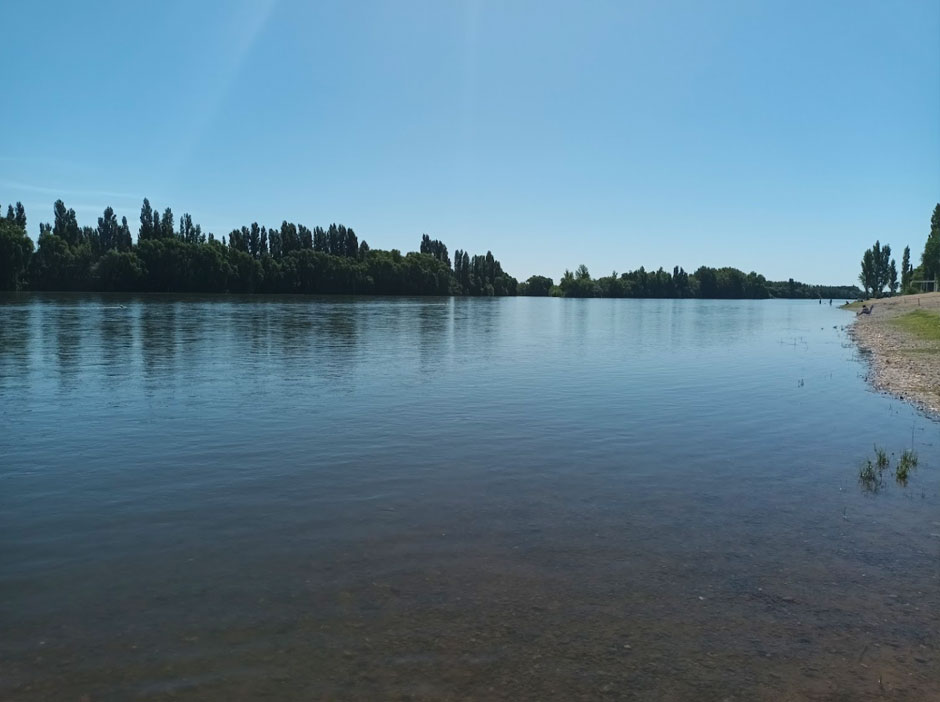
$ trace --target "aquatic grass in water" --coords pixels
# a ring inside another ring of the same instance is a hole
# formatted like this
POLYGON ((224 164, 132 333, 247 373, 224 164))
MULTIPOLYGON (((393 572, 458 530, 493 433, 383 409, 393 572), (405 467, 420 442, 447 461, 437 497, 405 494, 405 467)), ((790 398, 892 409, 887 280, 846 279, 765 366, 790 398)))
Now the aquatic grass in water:
POLYGON ((884 481, 883 474, 891 462, 888 458, 888 452, 876 444, 872 446, 875 452, 875 459, 866 458, 859 469, 858 474, 858 480, 864 490, 871 492, 878 492, 884 485, 884 481))
MULTIPOLYGON (((874 444, 874 458, 866 458, 859 468, 859 482, 862 488, 869 492, 877 492, 884 487, 884 481, 883 474, 890 466, 891 461, 885 449, 874 444)), ((906 486, 909 477, 912 470, 917 467, 918 461, 917 453, 910 449, 905 449, 902 453, 895 468, 895 478, 898 485, 906 486)))
POLYGON ((879 473, 887 469, 890 463, 887 453, 883 448, 874 445, 875 461, 875 465, 878 469, 879 473))
POLYGON ((890 463, 887 453, 883 448, 873 445, 874 455, 874 460, 870 458, 865 459, 860 468, 859 475, 859 481, 863 489, 869 492, 877 492, 884 486, 883 473, 890 463))
POLYGON ((895 471, 896 481, 902 485, 906 485, 910 472, 917 467, 918 461, 917 454, 912 450, 906 448, 902 453, 895 471))
POLYGON ((862 488, 867 491, 872 492, 877 492, 883 485, 883 480, 880 472, 876 469, 875 465, 871 459, 866 459, 861 465, 859 473, 859 481, 862 488))

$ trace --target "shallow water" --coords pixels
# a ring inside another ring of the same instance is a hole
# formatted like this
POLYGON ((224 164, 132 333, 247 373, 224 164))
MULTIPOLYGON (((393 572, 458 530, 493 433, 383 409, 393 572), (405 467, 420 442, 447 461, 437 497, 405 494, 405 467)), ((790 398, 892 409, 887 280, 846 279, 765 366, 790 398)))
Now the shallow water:
POLYGON ((851 314, 805 301, 273 298, 7 294, 0 306, 0 699, 564 699, 940 699, 940 446, 937 423, 865 386, 865 364, 842 330, 851 314), (909 484, 870 494, 857 485, 858 466, 877 444, 896 454, 913 443, 921 462, 909 484))

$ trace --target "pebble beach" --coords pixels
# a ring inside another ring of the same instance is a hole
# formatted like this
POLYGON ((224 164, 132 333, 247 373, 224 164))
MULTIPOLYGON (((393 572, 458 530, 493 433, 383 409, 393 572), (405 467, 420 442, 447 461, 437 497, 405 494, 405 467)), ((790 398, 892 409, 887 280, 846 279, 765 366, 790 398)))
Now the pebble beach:
MULTIPOLYGON (((936 315, 940 326, 940 293, 924 293, 883 299, 865 301, 865 305, 874 305, 872 313, 856 316, 850 328, 850 334, 862 350, 870 354, 869 381, 878 389, 915 404, 931 415, 940 417, 940 342, 904 328, 900 320, 918 309, 936 315)), ((857 314, 862 306, 854 304, 846 307, 857 314)))

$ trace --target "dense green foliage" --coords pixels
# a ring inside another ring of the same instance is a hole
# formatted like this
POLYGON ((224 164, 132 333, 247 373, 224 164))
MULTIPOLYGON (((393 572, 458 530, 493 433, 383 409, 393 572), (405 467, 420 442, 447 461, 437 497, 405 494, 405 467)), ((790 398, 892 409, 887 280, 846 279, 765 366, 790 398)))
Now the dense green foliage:
POLYGON ((454 264, 454 277, 460 294, 494 296, 517 295, 517 280, 504 272, 499 262, 489 251, 485 256, 476 256, 470 257, 466 251, 456 250, 454 264))
POLYGON ((887 245, 881 246, 878 241, 862 255, 860 279, 866 296, 881 297, 887 288, 892 295, 898 292, 905 294, 936 290, 935 283, 940 276, 940 203, 937 203, 933 211, 930 222, 930 229, 921 258, 921 265, 914 269, 911 263, 911 253, 909 245, 904 248, 899 276, 895 260, 891 258, 891 247, 887 245), (927 286, 921 288, 920 282, 928 282, 927 286))
MULTIPOLYGON (((0 290, 16 290, 23 286, 26 278, 28 264, 33 251, 33 244, 26 234, 25 225, 25 212, 21 218, 16 215, 5 218, 0 217, 0 290)), ((21 211, 22 206, 18 205, 21 211)))
POLYGON ((855 298, 860 291, 853 286, 812 286, 795 281, 773 282, 754 272, 748 273, 729 267, 717 268, 701 267, 691 274, 677 266, 671 273, 661 268, 655 271, 646 271, 644 267, 621 274, 615 272, 608 276, 593 279, 585 265, 581 265, 574 272, 566 271, 558 286, 551 286, 551 279, 535 276, 519 286, 519 295, 554 295, 568 297, 756 299, 779 298, 811 299, 828 298, 855 298))
POLYGON ((517 290, 518 295, 537 296, 549 296, 554 286, 553 280, 549 277, 538 275, 533 275, 526 281, 518 285, 517 290))
POLYGON ((887 243, 882 247, 877 240, 874 246, 864 252, 861 264, 861 271, 859 278, 866 296, 881 297, 886 286, 893 295, 897 291, 898 279, 895 261, 891 257, 891 247, 887 243))
POLYGON ((677 266, 672 271, 643 269, 593 279, 585 265, 565 274, 556 286, 551 278, 535 274, 522 284, 504 271, 491 252, 472 256, 466 251, 456 249, 452 262, 446 244, 423 234, 418 253, 371 249, 353 230, 340 224, 312 228, 286 221, 271 229, 256 223, 236 229, 220 239, 202 230, 187 213, 176 219, 170 207, 161 212, 144 198, 135 242, 126 218, 118 220, 112 208, 106 208, 94 227, 80 227, 75 212, 59 200, 53 206, 54 222, 41 224, 36 252, 25 231, 26 217, 22 204, 8 208, 7 217, 0 220, 0 289, 99 291, 283 293, 327 293, 360 294, 605 297, 710 298, 841 298, 858 296, 857 288, 808 286, 794 281, 772 282, 753 272, 746 274, 738 269, 701 267, 692 274, 677 266))
POLYGON ((0 288, 5 289, 135 291, 159 292, 322 293, 430 295, 516 295, 517 280, 506 274, 491 253, 471 257, 465 252, 457 252, 458 264, 452 269, 445 245, 424 235, 419 253, 373 250, 349 228, 336 224, 312 229, 285 221, 278 227, 269 229, 256 223, 233 231, 221 240, 207 234, 186 213, 176 221, 170 207, 161 213, 144 198, 135 245, 126 218, 119 222, 110 206, 98 220, 97 228, 79 227, 74 209, 67 209, 61 200, 54 204, 54 223, 41 225, 37 251, 25 232, 25 212, 19 203, 0 223, 0 288))
POLYGON ((930 231, 921 258, 921 265, 923 278, 927 280, 933 280, 940 276, 940 202, 935 207, 932 214, 930 222, 930 231))
POLYGON ((779 298, 808 299, 852 300, 860 296, 861 290, 856 286, 842 286, 814 285, 802 283, 791 278, 787 281, 768 281, 766 285, 771 297, 779 298))
POLYGON ((900 283, 902 291, 906 291, 911 281, 912 275, 912 268, 910 262, 910 246, 905 246, 903 253, 902 260, 901 283, 900 283))

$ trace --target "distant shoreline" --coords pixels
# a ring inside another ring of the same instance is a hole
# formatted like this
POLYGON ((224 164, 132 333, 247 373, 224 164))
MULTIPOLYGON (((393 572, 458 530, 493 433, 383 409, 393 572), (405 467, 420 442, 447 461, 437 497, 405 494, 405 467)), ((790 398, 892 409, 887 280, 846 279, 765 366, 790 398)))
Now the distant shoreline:
MULTIPOLYGON (((940 418, 940 335, 931 328, 933 316, 937 318, 937 330, 940 331, 940 292, 865 301, 865 305, 874 305, 872 314, 857 316, 849 327, 849 333, 860 349, 868 353, 869 369, 867 379, 875 388, 912 404, 934 417, 940 418)), ((859 309, 861 305, 856 303, 842 308, 852 311, 859 309)))
MULTIPOLYGON (((551 295, 485 295, 401 293, 351 292, 250 292, 228 291, 198 291, 104 290, 32 289, 0 290, 0 295, 9 297, 20 296, 93 296, 97 295, 123 297, 141 296, 145 298, 178 297, 235 298, 255 301, 269 299, 294 298, 413 299, 530 299, 587 300, 622 300, 744 302, 763 302, 780 301, 817 303, 820 298, 800 297, 675 297, 657 296, 635 297, 571 297, 551 295)), ((855 302, 839 305, 840 309, 860 309, 862 302, 855 302)))

